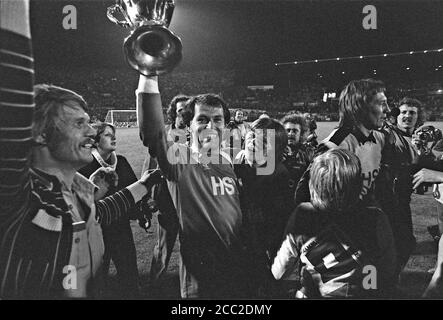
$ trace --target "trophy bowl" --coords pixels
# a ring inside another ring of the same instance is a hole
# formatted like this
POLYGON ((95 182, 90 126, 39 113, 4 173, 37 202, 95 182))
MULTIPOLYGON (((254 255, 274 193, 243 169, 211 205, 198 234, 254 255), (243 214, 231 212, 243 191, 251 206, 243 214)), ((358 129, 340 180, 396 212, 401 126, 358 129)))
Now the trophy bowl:
POLYGON ((168 29, 174 11, 175 5, 173 0, 116 0, 116 4, 107 8, 107 16, 111 21, 120 26, 131 29, 131 33, 124 41, 123 45, 126 61, 130 66, 144 75, 149 76, 165 74, 172 71, 180 62, 182 58, 182 44, 180 38, 168 29), (120 18, 116 16, 120 14, 120 18))

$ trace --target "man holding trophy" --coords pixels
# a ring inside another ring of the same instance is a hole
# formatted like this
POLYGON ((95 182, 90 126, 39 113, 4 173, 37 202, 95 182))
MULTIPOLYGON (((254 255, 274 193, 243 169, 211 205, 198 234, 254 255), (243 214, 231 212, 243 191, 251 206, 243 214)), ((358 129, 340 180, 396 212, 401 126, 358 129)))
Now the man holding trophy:
POLYGON ((138 120, 143 144, 148 147, 152 157, 156 157, 160 168, 167 180, 168 188, 176 208, 179 220, 180 248, 181 259, 180 272, 181 297, 186 298, 224 298, 241 297, 244 292, 243 284, 245 279, 243 263, 245 256, 240 238, 240 231, 242 216, 236 179, 231 160, 221 149, 222 132, 230 118, 227 106, 219 96, 212 94, 206 94, 191 98, 188 107, 191 114, 190 129, 191 133, 190 146, 182 144, 172 144, 167 142, 157 76, 171 71, 181 60, 181 44, 177 37, 166 28, 170 22, 174 7, 173 1, 169 0, 148 1, 144 0, 122 0, 107 10, 110 19, 120 25, 135 28, 125 41, 124 46, 127 62, 140 73, 139 84, 136 91, 138 120), (123 14, 124 21, 116 20, 115 13, 123 14))
POLYGON ((239 196, 235 174, 228 155, 221 150, 222 131, 229 116, 229 112, 224 102, 218 96, 210 94, 202 95, 193 98, 189 106, 193 114, 191 122, 191 147, 177 143, 168 147, 164 130, 160 97, 156 76, 148 77, 141 75, 137 92, 137 106, 141 130, 148 127, 152 130, 155 126, 158 131, 154 133, 146 132, 141 134, 144 139, 144 144, 149 146, 152 155, 157 157, 160 168, 167 179, 168 187, 179 217, 180 250, 181 258, 180 274, 181 296, 185 298, 230 298, 242 295, 244 291, 243 284, 245 277, 243 273, 247 269, 242 267, 245 256, 240 238, 240 231, 242 216, 240 209, 239 196))

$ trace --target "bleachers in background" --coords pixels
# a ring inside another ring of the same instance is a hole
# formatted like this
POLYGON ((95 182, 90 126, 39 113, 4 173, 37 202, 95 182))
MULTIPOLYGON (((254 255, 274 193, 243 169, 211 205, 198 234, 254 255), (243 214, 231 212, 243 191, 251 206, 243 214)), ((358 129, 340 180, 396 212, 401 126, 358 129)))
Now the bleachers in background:
MULTIPOLYGON (((212 92, 222 95, 231 108, 251 109, 249 120, 253 120, 265 110, 271 117, 280 118, 285 112, 292 111, 307 112, 316 114, 318 120, 327 120, 336 121, 338 117, 338 91, 336 99, 323 101, 323 93, 331 91, 318 83, 292 83, 291 90, 252 90, 243 85, 236 84, 236 70, 222 71, 202 71, 183 73, 172 73, 160 77, 160 89, 162 93, 163 107, 165 108, 172 97, 179 93, 193 95, 201 93, 212 92)), ((108 109, 135 109, 135 98, 134 93, 138 80, 138 74, 131 69, 79 68, 72 68, 56 66, 42 66, 36 65, 36 83, 44 82, 62 86, 73 90, 83 95, 89 105, 89 111, 93 119, 104 120, 108 109)), ((443 88, 443 83, 418 81, 412 82, 387 83, 389 99, 393 104, 405 95, 417 97, 426 105, 429 120, 436 121, 443 121, 443 92, 439 93, 443 88)))

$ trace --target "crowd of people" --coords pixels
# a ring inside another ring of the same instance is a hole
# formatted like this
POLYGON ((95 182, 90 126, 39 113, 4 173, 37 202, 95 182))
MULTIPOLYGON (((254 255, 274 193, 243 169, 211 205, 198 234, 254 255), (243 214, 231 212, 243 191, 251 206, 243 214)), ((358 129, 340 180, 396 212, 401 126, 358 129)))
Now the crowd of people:
MULTIPOLYGON (((176 72, 166 75, 159 80, 164 92, 164 101, 169 101, 176 95, 181 93, 192 94, 197 94, 201 92, 213 92, 221 95, 231 108, 242 108, 247 110, 248 121, 254 121, 261 114, 256 110, 264 110, 274 117, 279 118, 283 117, 285 113, 295 109, 302 113, 316 114, 317 120, 328 121, 338 121, 338 93, 336 98, 323 101, 324 94, 333 90, 313 82, 293 82, 290 90, 282 90, 276 87, 270 90, 251 89, 244 85, 237 83, 235 70, 228 71, 212 71, 176 72)), ((52 82, 72 89, 84 96, 90 107, 91 117, 103 121, 109 110, 130 109, 135 109, 133 97, 133 75, 125 69, 114 69, 96 68, 93 73, 87 68, 63 66, 65 67, 43 66, 37 66, 36 82, 41 83, 52 82)), ((435 92, 443 88, 441 83, 428 83, 423 81, 415 84, 399 83, 390 83, 388 90, 393 103, 398 102, 400 97, 407 96, 420 96, 420 100, 426 105, 430 121, 440 121, 443 110, 443 94, 428 94, 428 91, 435 92)))
MULTIPOLYGON (((148 149, 142 177, 137 179, 127 159, 116 153, 116 127, 108 123, 91 124, 86 100, 73 90, 49 84, 35 84, 27 1, 2 2, 0 25, 2 53, 0 87, 0 249, 0 299, 100 298, 111 258, 116 265, 122 298, 139 298, 137 262, 129 220, 137 220, 142 228, 149 228, 153 212, 158 212, 159 231, 151 268, 151 278, 154 282, 164 275, 177 235, 180 246, 180 294, 182 298, 214 299, 257 298, 397 298, 399 278, 415 247, 410 205, 412 192, 433 183, 435 201, 443 204, 443 160, 433 156, 432 147, 443 146, 442 132, 424 123, 425 107, 419 100, 403 96, 393 108, 389 106, 384 82, 373 79, 351 80, 341 92, 338 101, 339 125, 322 141, 317 141, 315 119, 294 109, 278 120, 265 113, 250 124, 245 123, 243 110, 237 110, 232 120, 228 105, 220 94, 208 93, 195 95, 191 87, 188 94, 171 97, 167 112, 170 125, 165 126, 159 77, 139 75, 135 96, 141 141, 148 149)), ((435 271, 424 297, 443 297, 443 243, 441 239, 435 271)))

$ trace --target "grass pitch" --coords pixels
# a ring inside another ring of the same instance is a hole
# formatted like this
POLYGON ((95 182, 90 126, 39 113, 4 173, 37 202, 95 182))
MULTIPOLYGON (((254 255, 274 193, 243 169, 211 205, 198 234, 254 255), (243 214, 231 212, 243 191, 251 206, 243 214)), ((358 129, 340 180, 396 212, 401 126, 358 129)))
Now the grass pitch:
MULTIPOLYGON (((417 246, 401 276, 401 298, 419 298, 425 289, 432 276, 427 271, 435 265, 437 248, 427 231, 425 227, 437 223, 436 203, 431 194, 421 196, 413 194, 411 203, 413 215, 414 233, 417 239, 417 246)), ((150 299, 168 299, 179 298, 178 263, 178 247, 176 243, 166 275, 154 286, 149 279, 149 273, 154 245, 157 240, 157 219, 153 217, 153 224, 147 233, 135 222, 131 222, 136 247, 142 297, 150 299)), ((138 128, 117 129, 118 153, 124 155, 132 166, 136 174, 140 176, 146 150, 139 139, 138 128)), ((109 286, 106 297, 113 298, 119 298, 115 275, 115 269, 111 264, 109 286)), ((320 141, 324 138, 337 126, 337 122, 319 122, 317 131, 320 141)), ((443 130, 443 122, 435 123, 427 123, 443 130)))

